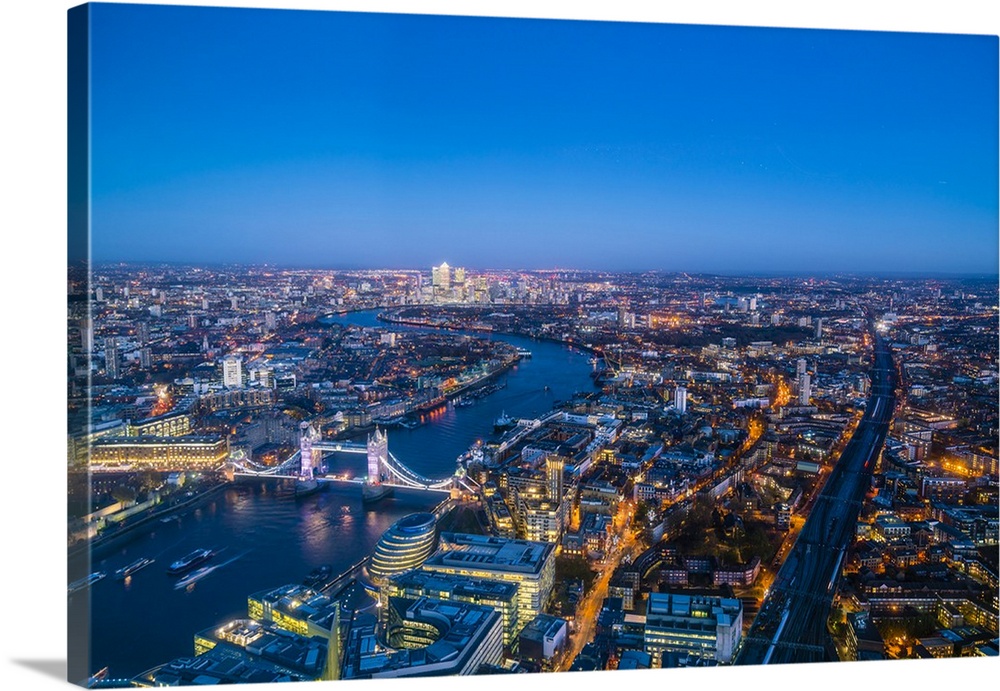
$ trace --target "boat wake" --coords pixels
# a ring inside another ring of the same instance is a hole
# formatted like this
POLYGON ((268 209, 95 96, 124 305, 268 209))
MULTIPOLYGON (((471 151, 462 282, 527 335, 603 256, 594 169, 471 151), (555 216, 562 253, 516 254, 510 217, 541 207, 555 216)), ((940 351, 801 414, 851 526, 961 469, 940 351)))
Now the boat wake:
POLYGON ((189 586, 206 577, 213 572, 227 565, 232 563, 249 553, 247 550, 224 562, 210 566, 201 567, 177 581, 173 589, 180 590, 189 586))

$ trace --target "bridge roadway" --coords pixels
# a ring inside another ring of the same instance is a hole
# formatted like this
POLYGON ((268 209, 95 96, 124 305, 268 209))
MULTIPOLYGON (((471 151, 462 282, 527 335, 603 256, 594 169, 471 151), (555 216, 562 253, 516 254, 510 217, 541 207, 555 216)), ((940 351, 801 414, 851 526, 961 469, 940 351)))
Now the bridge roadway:
MULTIPOLYGON (((411 470, 401 462, 390 452, 385 467, 392 479, 382 482, 386 486, 404 489, 417 489, 435 492, 450 492, 454 477, 439 479, 429 479, 411 470)), ((236 475, 288 479, 299 479, 299 475, 282 472, 300 462, 300 451, 296 451, 281 466, 265 469, 256 469, 243 464, 233 463, 236 475)), ((368 454, 367 444, 344 442, 321 441, 313 444, 313 449, 320 451, 360 454, 368 454)), ((315 479, 322 482, 339 482, 353 484, 364 484, 364 480, 331 476, 316 475, 315 479)))
POLYGON ((864 415, 828 479, 788 557, 783 564, 734 660, 734 664, 773 664, 824 661, 835 659, 827 629, 827 621, 846 552, 854 535, 857 518, 864 497, 869 488, 872 471, 884 443, 894 411, 896 378, 890 350, 881 337, 876 334, 874 367, 871 373, 872 388, 864 415))

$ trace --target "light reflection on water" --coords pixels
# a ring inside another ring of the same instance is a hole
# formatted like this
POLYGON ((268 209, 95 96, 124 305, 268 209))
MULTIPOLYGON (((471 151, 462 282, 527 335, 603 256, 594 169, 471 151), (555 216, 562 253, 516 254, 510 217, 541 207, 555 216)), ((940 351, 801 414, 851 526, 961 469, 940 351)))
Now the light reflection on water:
MULTIPOLYGON (((176 657, 193 655, 193 635, 235 617, 246 616, 247 595, 303 579, 313 568, 329 563, 337 573, 368 555, 379 537, 393 522, 410 513, 428 510, 441 500, 443 495, 397 489, 394 497, 380 502, 376 511, 364 510, 358 486, 332 484, 327 491, 297 501, 272 480, 236 485, 174 521, 154 524, 152 529, 109 553, 94 558, 93 568, 110 574, 90 589, 92 600, 92 670, 108 666, 111 677, 130 677, 176 657), (167 565, 197 548, 221 549, 216 564, 239 554, 240 558, 179 590, 173 590, 177 579, 166 574, 167 565), (113 578, 113 572, 140 557, 155 558, 155 563, 133 574, 124 583, 113 578)), ((588 357, 553 343, 503 337, 515 345, 531 350, 534 355, 505 376, 506 387, 466 408, 441 407, 424 415, 427 423, 415 429, 395 428, 389 429, 389 450, 415 471, 429 477, 446 477, 454 471, 456 458, 477 440, 485 439, 492 433, 494 420, 504 412, 513 417, 536 417, 550 410, 554 401, 569 399, 575 391, 592 390, 588 357)), ((334 472, 364 475, 364 455, 341 454, 331 459, 334 472)), ((361 324, 382 326, 372 313, 356 313, 345 320, 361 324)), ((82 616, 82 597, 70 598, 70 616, 82 616)))
MULTIPOLYGON (((94 559, 93 570, 102 570, 110 575, 90 588, 93 606, 92 613, 93 669, 108 666, 112 676, 132 676, 176 657, 193 655, 193 634, 232 618, 246 615, 247 596, 255 592, 302 580, 313 568, 329 563, 338 573, 367 555, 383 532, 396 520, 410 513, 430 509, 441 500, 441 495, 399 490, 396 497, 381 502, 377 511, 364 511, 358 486, 332 487, 327 491, 301 500, 279 494, 267 480, 228 488, 204 506, 166 524, 156 523, 153 529, 111 552, 94 559), (168 564, 202 546, 222 550, 212 563, 219 564, 238 555, 239 559, 178 590, 173 589, 178 579, 165 573, 168 564), (121 582, 113 577, 114 571, 144 555, 157 561, 121 582)), ((81 617, 82 597, 69 600, 70 613, 81 617)))

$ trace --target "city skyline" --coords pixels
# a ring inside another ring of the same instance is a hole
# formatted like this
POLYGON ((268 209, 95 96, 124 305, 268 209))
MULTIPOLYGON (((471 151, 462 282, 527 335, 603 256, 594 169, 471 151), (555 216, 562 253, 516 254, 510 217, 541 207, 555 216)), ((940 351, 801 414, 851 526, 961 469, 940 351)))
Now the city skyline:
POLYGON ((275 679, 277 662, 300 680, 441 674, 648 668, 996 655, 996 517, 996 288, 995 279, 789 279, 599 272, 479 272, 442 264, 420 271, 344 271, 97 263, 71 282, 70 302, 68 443, 70 614, 93 644, 76 679, 100 669, 102 687, 275 679), (448 636, 448 667, 425 668, 444 633, 418 633, 443 614, 464 633, 448 636), (289 641, 279 658, 267 643, 273 636, 289 641))
MULTIPOLYGON (((722 271, 696 271, 653 269, 619 270, 599 268, 586 268, 575 266, 550 266, 531 268, 516 265, 489 267, 489 268, 465 264, 462 268, 470 271, 488 273, 520 272, 527 273, 587 273, 625 275, 659 274, 665 276, 686 275, 703 277, 760 278, 805 278, 826 279, 840 277, 860 278, 909 279, 922 278, 930 280, 941 279, 989 278, 998 275, 998 270, 975 272, 920 271, 862 271, 840 270, 820 271, 796 270, 722 271)), ((173 261, 156 260, 152 261, 134 260, 105 260, 93 262, 93 266, 110 266, 114 265, 222 268, 231 267, 247 267, 288 271, 324 271, 353 273, 374 272, 413 272, 430 273, 434 266, 420 266, 413 264, 385 265, 370 264, 348 265, 337 265, 320 262, 277 263, 265 261, 255 262, 197 262, 181 260, 173 261)), ((459 265, 440 260, 453 267, 459 265)))
POLYGON ((279 266, 428 267, 447 259, 471 268, 650 270, 731 273, 996 274, 996 90, 995 37, 534 20, 96 5, 93 26, 93 260, 271 263, 279 266), (271 41, 268 52, 255 48, 263 35, 271 41))

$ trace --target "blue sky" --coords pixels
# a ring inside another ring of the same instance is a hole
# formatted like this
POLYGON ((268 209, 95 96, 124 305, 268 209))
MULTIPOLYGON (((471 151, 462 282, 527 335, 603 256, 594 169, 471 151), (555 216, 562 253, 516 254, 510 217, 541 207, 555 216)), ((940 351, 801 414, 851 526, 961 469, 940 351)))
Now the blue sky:
POLYGON ((92 9, 93 259, 268 263, 325 267, 425 267, 441 262, 476 267, 647 269, 729 272, 997 272, 997 37, 282 11, 93 4, 92 9))

